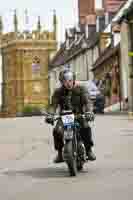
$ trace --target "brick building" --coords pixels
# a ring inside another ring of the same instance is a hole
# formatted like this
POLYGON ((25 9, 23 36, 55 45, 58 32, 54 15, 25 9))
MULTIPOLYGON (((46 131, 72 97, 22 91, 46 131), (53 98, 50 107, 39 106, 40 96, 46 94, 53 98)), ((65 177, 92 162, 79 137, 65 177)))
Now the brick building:
POLYGON ((89 16, 91 16, 89 20, 94 21, 95 19, 94 20, 95 12, 95 0, 78 0, 78 4, 79 16, 79 24, 84 25, 82 24, 86 24, 86 19, 87 15, 89 19, 89 16))
MULTIPOLYGON (((79 23, 80 25, 91 24, 95 24, 96 22, 96 16, 95 3, 97 1, 93 0, 78 0, 79 19, 79 23)), ((102 6, 104 10, 104 12, 109 13, 110 15, 110 17, 114 15, 119 9, 127 0, 102 0, 102 6)))

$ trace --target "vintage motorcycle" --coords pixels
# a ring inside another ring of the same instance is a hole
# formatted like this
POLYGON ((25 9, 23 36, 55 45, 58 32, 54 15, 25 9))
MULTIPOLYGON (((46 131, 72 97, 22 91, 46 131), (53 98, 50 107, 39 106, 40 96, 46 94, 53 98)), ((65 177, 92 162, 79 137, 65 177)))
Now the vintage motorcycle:
MULTIPOLYGON (((76 117, 71 110, 67 111, 63 110, 59 115, 51 114, 52 113, 43 112, 43 114, 48 118, 49 116, 50 120, 49 120, 50 122, 53 126, 55 121, 60 120, 62 121, 62 126, 64 130, 63 133, 64 131, 63 138, 64 136, 64 141, 63 158, 67 165, 69 170, 70 176, 76 176, 78 171, 81 171, 83 168, 83 166, 86 161, 86 152, 85 147, 81 139, 80 134, 80 125, 76 117)), ((94 121, 94 115, 92 112, 88 112, 84 114, 79 115, 81 116, 80 117, 87 119, 88 123, 94 121)))

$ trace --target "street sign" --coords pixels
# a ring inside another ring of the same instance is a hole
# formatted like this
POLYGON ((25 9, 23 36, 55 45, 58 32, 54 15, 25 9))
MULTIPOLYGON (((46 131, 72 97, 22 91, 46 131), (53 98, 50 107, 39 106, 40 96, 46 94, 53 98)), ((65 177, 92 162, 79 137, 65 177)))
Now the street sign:
POLYGON ((133 52, 128 52, 128 56, 133 56, 133 52))

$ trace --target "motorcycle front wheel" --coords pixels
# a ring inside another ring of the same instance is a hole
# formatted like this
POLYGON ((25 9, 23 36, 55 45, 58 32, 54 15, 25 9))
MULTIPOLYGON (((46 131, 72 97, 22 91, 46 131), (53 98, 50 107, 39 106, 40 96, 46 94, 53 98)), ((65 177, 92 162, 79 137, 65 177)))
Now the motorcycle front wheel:
POLYGON ((76 176, 77 174, 77 164, 76 157, 76 153, 74 149, 73 141, 71 140, 69 141, 67 141, 64 147, 65 156, 66 154, 67 156, 65 160, 67 164, 69 170, 70 176, 76 176))

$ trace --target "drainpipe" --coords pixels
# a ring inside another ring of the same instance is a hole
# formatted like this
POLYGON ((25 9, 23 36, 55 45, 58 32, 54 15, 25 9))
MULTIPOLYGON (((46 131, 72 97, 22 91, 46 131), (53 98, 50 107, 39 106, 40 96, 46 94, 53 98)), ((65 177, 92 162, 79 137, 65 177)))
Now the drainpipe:
POLYGON ((119 95, 120 107, 120 111, 122 111, 122 107, 121 103, 122 99, 122 93, 121 89, 122 91, 121 77, 120 63, 120 55, 121 57, 120 52, 118 52, 118 63, 119 77, 119 95))

